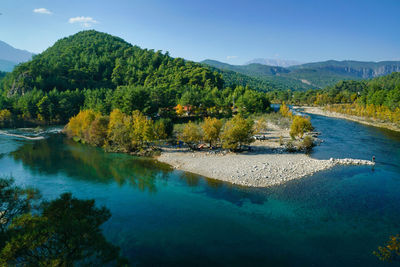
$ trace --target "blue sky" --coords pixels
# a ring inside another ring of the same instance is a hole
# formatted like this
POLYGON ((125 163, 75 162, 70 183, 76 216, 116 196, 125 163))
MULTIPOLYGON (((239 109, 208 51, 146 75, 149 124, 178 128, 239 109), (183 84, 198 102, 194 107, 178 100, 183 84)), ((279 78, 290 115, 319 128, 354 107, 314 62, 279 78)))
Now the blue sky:
POLYGON ((298 60, 304 62, 319 61, 331 59, 342 60, 347 59, 369 61, 392 60, 400 60, 400 0, 349 0, 345 1, 313 0, 274 0, 213 1, 207 0, 197 1, 159 0, 67 0, 0 0, 0 39, 18 48, 38 53, 50 46, 57 40, 85 29, 94 29, 118 36, 133 44, 157 50, 169 51, 172 56, 198 61, 210 58, 234 64, 240 64, 254 58, 273 58, 298 60))

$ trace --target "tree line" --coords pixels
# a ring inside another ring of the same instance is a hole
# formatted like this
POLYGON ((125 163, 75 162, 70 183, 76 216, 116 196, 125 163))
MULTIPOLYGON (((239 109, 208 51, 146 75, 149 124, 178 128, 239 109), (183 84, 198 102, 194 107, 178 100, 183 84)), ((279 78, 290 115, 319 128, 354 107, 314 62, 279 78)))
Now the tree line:
POLYGON ((97 207, 94 200, 82 200, 75 198, 68 192, 51 201, 42 200, 41 196, 39 191, 31 188, 23 188, 16 186, 12 178, 0 178, 0 199, 1 203, 0 216, 0 266, 105 266, 128 266, 128 262, 120 254, 120 249, 107 241, 101 232, 101 225, 111 217, 110 211, 105 207, 97 207))
POLYGON ((329 110, 348 114, 352 115, 368 117, 378 119, 395 123, 400 125, 400 73, 393 73, 388 75, 365 81, 341 81, 334 85, 321 90, 309 90, 304 92, 298 91, 281 91, 267 92, 268 97, 273 102, 284 102, 296 105, 306 105, 327 106, 329 110))

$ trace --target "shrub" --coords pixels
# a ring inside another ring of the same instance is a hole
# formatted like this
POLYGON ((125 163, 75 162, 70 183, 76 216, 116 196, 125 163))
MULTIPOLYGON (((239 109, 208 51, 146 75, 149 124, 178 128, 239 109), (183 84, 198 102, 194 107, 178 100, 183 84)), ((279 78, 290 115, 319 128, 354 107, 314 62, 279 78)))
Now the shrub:
POLYGON ((237 115, 226 123, 223 132, 221 136, 223 148, 234 150, 240 150, 243 145, 250 144, 254 139, 252 138, 253 132, 253 121, 244 119, 241 115, 237 115))
POLYGON ((190 121, 186 124, 183 129, 181 136, 182 141, 186 143, 191 149, 195 149, 196 145, 202 138, 202 134, 198 125, 190 121))
POLYGON ((292 140, 289 140, 285 145, 287 151, 290 152, 295 152, 296 150, 295 146, 292 140))
POLYGON ((305 132, 309 132, 313 130, 314 129, 309 118, 304 117, 300 116, 295 116, 292 123, 290 130, 290 136, 293 138, 297 136, 301 138, 302 138, 305 132))
POLYGON ((307 152, 311 151, 314 145, 313 138, 310 136, 306 136, 299 145, 299 149, 307 152))
POLYGON ((210 147, 211 147, 213 142, 217 142, 218 139, 220 135, 221 129, 223 124, 221 120, 214 118, 207 117, 209 118, 205 118, 203 125, 202 123, 202 128, 204 135, 204 140, 209 143, 210 147))

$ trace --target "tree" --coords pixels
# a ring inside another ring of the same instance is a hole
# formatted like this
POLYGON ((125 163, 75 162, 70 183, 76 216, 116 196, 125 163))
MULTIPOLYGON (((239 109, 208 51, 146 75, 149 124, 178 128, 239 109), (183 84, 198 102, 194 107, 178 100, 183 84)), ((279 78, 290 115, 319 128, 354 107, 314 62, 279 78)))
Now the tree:
POLYGON ((284 103, 286 102, 282 102, 282 104, 280 106, 280 110, 279 110, 282 115, 282 116, 286 117, 290 117, 292 116, 292 112, 291 112, 289 107, 284 103))
POLYGON ((240 150, 244 144, 245 145, 250 144, 253 140, 252 135, 253 137, 253 121, 244 119, 241 115, 237 115, 228 121, 225 125, 221 136, 223 148, 234 150, 240 150))
POLYGON ((109 122, 108 118, 99 114, 97 114, 95 118, 90 125, 89 130, 89 143, 96 146, 103 146, 105 143, 107 139, 107 134, 108 122, 109 122))
POLYGON ((202 134, 198 125, 190 121, 186 124, 183 129, 181 136, 182 141, 186 143, 190 148, 194 150, 196 146, 196 145, 202 138, 202 134))
POLYGON ((111 113, 109 117, 109 122, 107 132, 107 139, 108 141, 107 146, 112 150, 126 152, 130 151, 131 142, 129 128, 130 123, 126 115, 122 113, 119 109, 114 109, 111 113))
POLYGON ((202 128, 204 135, 204 140, 209 143, 210 147, 212 147, 212 143, 217 141, 220 135, 221 129, 223 124, 221 120, 214 118, 213 118, 208 117, 204 119, 204 123, 202 124, 202 128))
POLYGON ((168 136, 166 127, 165 122, 164 120, 159 120, 154 123, 154 136, 156 140, 163 140, 167 138, 168 136))
POLYGON ((9 124, 12 120, 12 116, 11 112, 7 109, 2 109, 4 110, 0 110, 0 126, 4 126, 9 124))
POLYGON ((30 212, 34 207, 35 209, 35 204, 40 197, 39 191, 29 188, 23 189, 14 185, 14 180, 11 178, 8 179, 4 178, 0 178, 0 244, 0 249, 4 244, 8 227, 13 220, 14 219, 22 214, 30 212))
POLYGON ((69 136, 83 142, 88 142, 89 140, 89 132, 90 126, 95 119, 95 118, 100 115, 91 110, 82 110, 75 116, 71 118, 65 129, 68 136, 69 136))
POLYGON ((151 141, 154 140, 153 121, 150 119, 146 118, 140 111, 136 110, 136 111, 132 112, 131 119, 131 124, 129 128, 132 145, 135 150, 139 150, 143 148, 145 144, 146 144, 151 141))
POLYGON ((313 130, 314 129, 309 118, 307 118, 300 116, 295 116, 291 125, 290 132, 291 137, 293 137, 297 136, 301 138, 302 138, 305 132, 309 132, 313 130))
POLYGON ((120 260, 119 255, 119 249, 107 241, 104 237, 100 227, 105 222, 111 217, 110 211, 106 207, 96 208, 94 200, 80 200, 72 197, 71 193, 64 193, 57 199, 50 202, 44 202, 41 214, 33 214, 27 213, 15 219, 10 226, 11 238, 1 251, 0 263, 10 265, 49 266, 73 266, 77 264, 94 266, 92 264, 106 264, 120 260))

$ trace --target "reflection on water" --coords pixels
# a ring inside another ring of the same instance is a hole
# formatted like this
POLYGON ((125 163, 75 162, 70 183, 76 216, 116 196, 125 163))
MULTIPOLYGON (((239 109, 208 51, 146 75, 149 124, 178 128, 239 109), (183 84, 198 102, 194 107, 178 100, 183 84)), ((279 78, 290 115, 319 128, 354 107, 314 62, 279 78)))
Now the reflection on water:
MULTIPOLYGON (((168 165, 148 158, 134 157, 129 155, 116 153, 106 153, 102 149, 80 144, 66 138, 62 135, 53 135, 49 138, 33 142, 25 142, 14 151, 10 153, 11 157, 17 162, 21 162, 34 173, 47 176, 56 175, 62 173, 73 179, 107 184, 114 183, 118 184, 119 186, 128 185, 141 191, 147 191, 153 193, 157 192, 156 180, 167 182, 173 169, 168 165)), ((199 193, 205 194, 214 197, 224 199, 239 205, 247 199, 255 203, 262 203, 265 198, 253 193, 246 193, 234 186, 217 180, 204 178, 196 174, 181 172, 176 172, 179 179, 190 187, 198 187, 201 185, 205 185, 199 193)))
POLYGON ((113 215, 103 228, 107 238, 121 247, 124 254, 139 266, 351 266, 385 266, 370 253, 391 234, 398 232, 400 228, 400 135, 350 122, 316 116, 312 116, 312 123, 320 131, 325 142, 311 154, 315 158, 346 157, 369 159, 372 154, 376 156, 378 163, 373 172, 370 166, 342 166, 279 186, 258 189, 241 187, 175 170, 149 159, 138 158, 127 155, 106 153, 99 149, 73 142, 60 135, 54 135, 44 140, 22 140, 7 136, 0 136, 0 175, 14 175, 18 183, 38 187, 46 197, 52 198, 68 190, 80 198, 95 198, 97 203, 109 207, 113 215))
POLYGON ((20 161, 34 172, 47 175, 56 174, 62 172, 71 178, 89 180, 95 182, 106 183, 115 182, 121 186, 127 183, 130 185, 143 191, 156 192, 155 178, 167 179, 167 175, 170 169, 167 165, 158 164, 151 160, 147 159, 135 158, 127 155, 119 154, 105 153, 100 149, 88 146, 84 146, 65 138, 61 135, 55 135, 49 138, 35 142, 26 143, 10 154, 14 160, 20 161))

